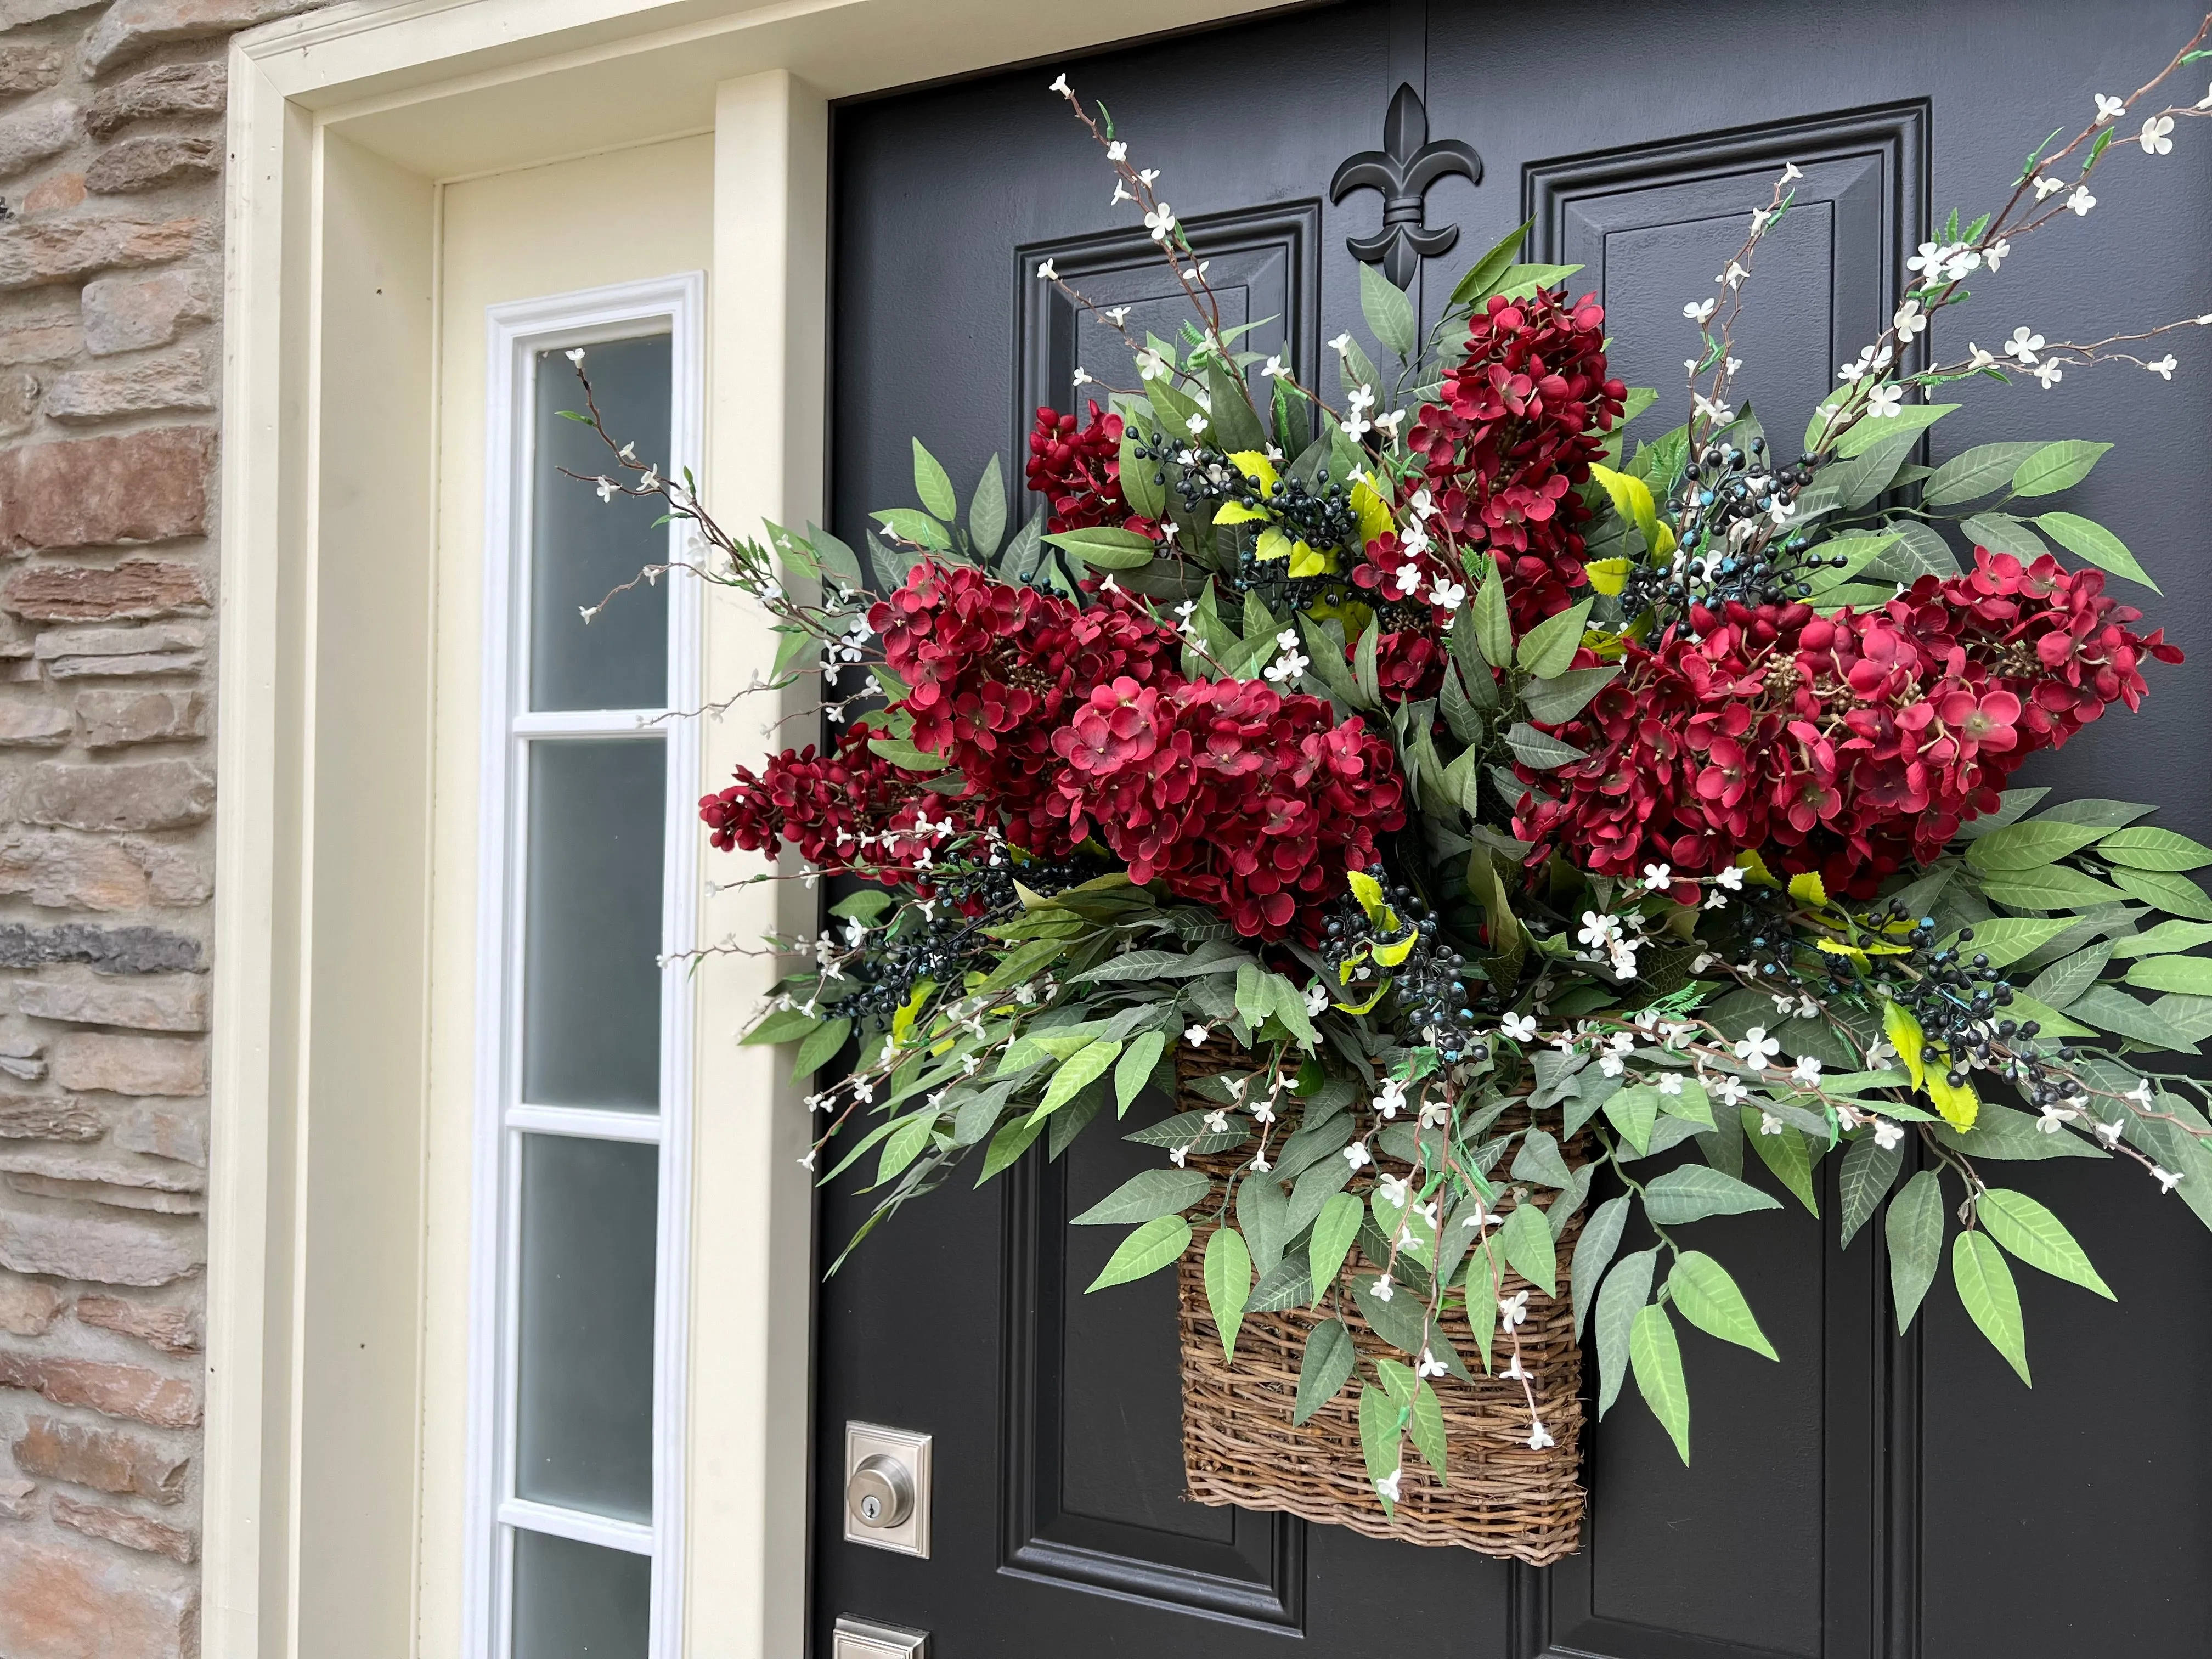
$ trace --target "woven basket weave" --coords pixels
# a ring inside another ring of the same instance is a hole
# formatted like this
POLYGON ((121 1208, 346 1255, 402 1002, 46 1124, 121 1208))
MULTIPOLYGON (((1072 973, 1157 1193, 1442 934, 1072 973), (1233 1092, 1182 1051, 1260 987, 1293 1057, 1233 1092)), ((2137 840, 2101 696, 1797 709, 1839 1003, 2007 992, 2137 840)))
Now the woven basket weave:
MULTIPOLYGON (((1557 1443, 1539 1450, 1528 1446, 1528 1413, 1522 1384, 1475 1373, 1472 1384, 1449 1375, 1433 1380, 1447 1430, 1449 1485, 1408 1449, 1395 1521, 1383 1513, 1368 1476, 1358 1431, 1357 1378, 1301 1426, 1291 1422, 1306 1336, 1324 1315, 1314 1308, 1246 1315, 1239 1328, 1234 1368, 1226 1363, 1203 1285, 1202 1246, 1212 1228, 1201 1224, 1179 1266, 1183 1448, 1188 1496, 1198 1504, 1289 1513, 1371 1535, 1549 1565, 1577 1550, 1587 1494, 1578 1480, 1583 1411, 1580 1358, 1568 1296, 1546 1297, 1507 1268, 1504 1292, 1531 1291, 1520 1344, 1540 1417, 1557 1443)), ((1340 1300, 1362 1361, 1396 1352, 1371 1332, 1348 1294, 1340 1300)), ((1445 1330, 1472 1368, 1480 1354, 1462 1312, 1452 1315, 1445 1330)), ((1582 1223, 1576 1216, 1559 1244, 1564 1264, 1582 1223)), ((1214 1103, 1188 1093, 1188 1072, 1182 1109, 1204 1109, 1214 1103)), ((1492 1350, 1498 1364, 1510 1351, 1502 1328, 1492 1350)), ((1356 1247, 1343 1272, 1347 1279, 1362 1255, 1356 1247)))

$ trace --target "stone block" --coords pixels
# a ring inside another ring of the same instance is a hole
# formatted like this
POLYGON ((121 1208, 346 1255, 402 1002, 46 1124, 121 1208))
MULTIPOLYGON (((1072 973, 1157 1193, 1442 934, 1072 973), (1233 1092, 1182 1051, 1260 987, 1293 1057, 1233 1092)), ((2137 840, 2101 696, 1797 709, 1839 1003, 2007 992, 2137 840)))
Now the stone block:
POLYGON ((0 1173, 24 1173, 76 1183, 96 1183, 152 1191, 188 1194, 204 1191, 207 1182, 201 1170, 171 1160, 143 1160, 132 1156, 43 1147, 0 1147, 0 1173))
POLYGON ((52 678, 115 678, 195 672, 205 665, 206 630, 198 623, 184 623, 131 629, 52 629, 38 636, 34 652, 52 678))
POLYGON ((78 696, 76 714, 82 726, 82 744, 94 750, 198 738, 207 735, 207 698, 198 691, 88 691, 78 696))
POLYGON ((88 1024, 125 1027, 143 1030, 197 1032, 209 1030, 209 994, 207 980, 196 975, 120 979, 78 972, 57 974, 16 981, 13 988, 16 1012, 33 1018, 88 1024))
POLYGON ((26 192, 20 202, 22 217, 30 218, 65 210, 79 205, 86 197, 83 174, 71 170, 50 174, 26 192))
POLYGON ((30 1415, 11 1448, 17 1468, 25 1473, 121 1496, 138 1497, 162 1504, 175 1504, 182 1497, 190 1459, 137 1433, 94 1425, 83 1425, 40 1415, 30 1415))
POLYGON ((74 1315, 80 1322, 134 1338, 168 1354, 198 1352, 204 1342, 200 1316, 190 1308, 143 1304, 105 1295, 88 1295, 78 1297, 74 1315))
POLYGON ((221 173, 222 152, 216 142, 210 137, 161 134, 125 139, 102 151, 85 170, 86 188, 94 194, 112 195, 130 193, 179 182, 210 179, 221 173))
POLYGON ((0 178, 11 177, 70 147, 76 141, 82 113, 80 106, 67 99, 53 99, 0 117, 0 178))
POLYGON ((180 268, 143 276, 118 275, 94 280, 83 289, 81 301, 83 340, 88 351, 98 356, 158 347, 174 340, 184 323, 212 319, 218 308, 217 284, 211 272, 180 268))
POLYGON ((216 439, 212 428, 187 426, 162 428, 120 435, 36 444, 0 454, 0 549, 10 551, 160 542, 205 534, 208 523, 208 477, 216 439))
POLYGON ((114 1123, 111 1138, 117 1147, 204 1167, 208 1164, 208 1122, 205 1109, 183 1101, 143 1102, 125 1112, 114 1123))
POLYGON ((198 1652, 198 1593, 191 1575, 148 1572, 143 1566, 105 1551, 11 1535, 0 1538, 0 1653, 31 1659, 196 1659, 198 1652))
POLYGON ((9 1274, 0 1274, 0 1329, 19 1336, 43 1335, 68 1305, 67 1296, 47 1284, 9 1274))
POLYGON ((75 356, 86 343, 77 317, 69 314, 35 315, 0 323, 0 365, 38 364, 60 362, 75 356))
POLYGON ((192 1097, 206 1092, 207 1060, 205 1046, 200 1040, 71 1031, 55 1039, 50 1060, 55 1082, 65 1089, 143 1096, 192 1097))
POLYGON ((195 567, 173 562, 135 558, 110 567, 44 563, 17 570, 0 590, 0 606, 21 617, 40 622, 84 622, 152 618, 184 609, 202 609, 210 602, 204 579, 195 567))
POLYGON ((98 92, 86 107, 84 125, 94 137, 105 137, 137 120, 156 118, 207 116, 222 113, 226 102, 226 69, 221 62, 162 65, 149 70, 98 92))
POLYGON ((137 1421, 157 1427, 183 1429, 198 1426, 204 1411, 197 1385, 138 1366, 111 1362, 76 1359, 0 1348, 0 1386, 33 1391, 57 1406, 88 1407, 108 1416, 137 1421))
POLYGON ((35 1484, 27 1480, 11 1478, 0 1480, 0 1517, 14 1520, 27 1519, 36 1513, 35 1495, 37 1489, 35 1484))
POLYGON ((88 1217, 42 1209, 36 1211, 0 1211, 0 1264, 15 1271, 94 1283, 146 1287, 171 1283, 196 1271, 204 1264, 204 1248, 195 1228, 153 1219, 88 1217))
POLYGON ((40 377, 29 369, 19 368, 0 370, 0 437, 13 437, 28 430, 36 416, 42 389, 40 377))
POLYGON ((98 76, 168 42, 216 38, 326 3, 328 0, 115 0, 87 37, 82 55, 86 75, 98 76))
POLYGON ((179 258, 212 242, 215 232, 209 220, 195 217, 160 218, 120 216, 35 220, 0 228, 0 290, 78 281, 109 270, 164 264, 179 258))
POLYGON ((73 1200, 125 1210, 169 1215, 198 1216, 206 1213, 205 1195, 119 1186, 104 1182, 71 1180, 33 1174, 9 1172, 0 1176, 10 1190, 37 1197, 73 1200))
POLYGON ((107 973, 132 974, 189 971, 200 967, 202 952, 199 942, 168 931, 144 927, 104 927, 85 923, 65 923, 46 927, 9 922, 0 924, 0 968, 34 968, 64 963, 82 963, 107 973))
POLYGON ((64 423, 86 423, 131 415, 211 410, 214 401, 206 359, 197 349, 186 349, 121 367, 80 368, 59 376, 46 394, 44 407, 49 416, 64 423))
POLYGON ((0 96, 19 96, 46 89, 59 82, 64 70, 60 52, 47 45, 22 45, 0 48, 0 96))
MULTIPOLYGON (((137 909, 151 905, 193 905, 209 897, 208 873, 187 849, 130 838, 96 837, 57 830, 17 829, 0 834, 0 895, 19 895, 45 907, 111 911, 137 909)), ((0 927, 0 966, 37 965, 21 959, 23 949, 10 950, 0 927)), ((90 956, 68 954, 46 957, 46 960, 93 960, 90 956)), ((163 971, 155 968, 108 968, 108 971, 163 971)))
POLYGON ((67 708, 30 701, 0 700, 0 745, 57 747, 67 742, 76 730, 76 716, 67 708))
POLYGON ((198 1540, 193 1531, 112 1505, 82 1502, 58 1492, 51 1499, 51 1513, 58 1524, 131 1548, 168 1557, 181 1565, 189 1565, 198 1559, 198 1540))
POLYGON ((133 831, 179 828, 204 822, 213 811, 215 779, 210 770, 197 762, 176 759, 94 764, 42 761, 21 779, 15 799, 15 817, 25 823, 89 830, 133 831))
POLYGON ((8 1091, 0 1094, 0 1139, 36 1139, 83 1143, 96 1140, 106 1131, 106 1124, 100 1115, 82 1103, 68 1097, 30 1095, 8 1091))

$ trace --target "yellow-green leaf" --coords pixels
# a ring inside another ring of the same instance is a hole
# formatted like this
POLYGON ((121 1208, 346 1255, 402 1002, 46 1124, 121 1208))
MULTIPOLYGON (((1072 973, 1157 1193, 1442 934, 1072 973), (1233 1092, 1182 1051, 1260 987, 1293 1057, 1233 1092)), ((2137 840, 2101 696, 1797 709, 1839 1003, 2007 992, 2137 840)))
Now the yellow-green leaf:
POLYGON ((1664 1308, 1656 1303, 1644 1305, 1638 1312, 1630 1330, 1629 1350, 1632 1369, 1641 1394, 1668 1434, 1686 1467, 1690 1462, 1689 1437, 1690 1407, 1678 1341, 1664 1308))
POLYGON ((1884 1032, 1917 1088, 1923 1085, 1924 1032, 1916 1016, 1894 1000, 1884 1004, 1884 1032))
POLYGON ((2025 1349, 2025 1330, 2016 1285, 1999 1249, 1983 1232, 1964 1231, 1954 1242, 1953 1268, 1954 1283, 1968 1316, 2026 1382, 2033 1384, 2025 1349))
POLYGON ((1383 890, 1379 881, 1365 872, 1353 871, 1347 875, 1351 890, 1370 920, 1379 919, 1384 902, 1383 890))
POLYGON ((1825 908, 1829 902, 1824 883, 1817 872, 1808 872, 1793 876, 1789 882, 1788 890, 1790 896, 1800 902, 1815 908, 1825 908))
POLYGON ((1980 1103, 1971 1078, 1963 1085, 1954 1087, 1948 1080, 1947 1061, 1924 1067, 1923 1088, 1941 1115, 1954 1127, 1962 1131, 1971 1128, 1978 1115, 1980 1103))
POLYGON ((1121 1051, 1123 1042, 1118 1039, 1101 1039, 1091 1042, 1072 1057, 1063 1061, 1054 1075, 1036 1114, 1039 1118, 1049 1115, 1071 1101, 1079 1091, 1105 1074, 1121 1051))

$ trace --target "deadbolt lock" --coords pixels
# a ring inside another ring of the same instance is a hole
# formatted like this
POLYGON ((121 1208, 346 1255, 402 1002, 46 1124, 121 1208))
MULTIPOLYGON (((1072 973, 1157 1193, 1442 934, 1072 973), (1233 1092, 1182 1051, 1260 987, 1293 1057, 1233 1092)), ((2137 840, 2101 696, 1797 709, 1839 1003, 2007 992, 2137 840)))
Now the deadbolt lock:
POLYGON ((925 1558, 930 1554, 931 1436, 857 1421, 847 1424, 844 1464, 846 1512, 842 1534, 848 1541, 925 1558))

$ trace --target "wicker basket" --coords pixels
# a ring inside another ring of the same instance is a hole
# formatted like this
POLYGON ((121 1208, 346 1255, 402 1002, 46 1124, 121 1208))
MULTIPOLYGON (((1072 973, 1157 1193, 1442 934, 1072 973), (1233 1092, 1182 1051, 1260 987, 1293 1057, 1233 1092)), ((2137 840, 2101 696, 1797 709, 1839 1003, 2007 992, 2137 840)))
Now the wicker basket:
MULTIPOLYGON (((1578 1481, 1583 1410, 1580 1360, 1567 1294, 1546 1297, 1507 1268, 1504 1293, 1531 1290, 1520 1344, 1541 1418, 1557 1443, 1539 1450, 1528 1446, 1528 1406, 1521 1384, 1475 1373, 1472 1384, 1449 1375, 1434 1379, 1447 1432, 1449 1485, 1440 1483, 1424 1461, 1408 1453, 1395 1521, 1382 1512, 1367 1474, 1358 1429, 1356 1385, 1348 1385, 1302 1426, 1291 1422, 1306 1336, 1324 1315, 1313 1308, 1246 1315, 1239 1328, 1234 1368, 1226 1364, 1203 1285, 1204 1226, 1179 1266, 1183 1448, 1188 1497, 1200 1504, 1289 1513, 1371 1535, 1549 1565, 1577 1550, 1587 1494, 1578 1481)), ((1373 1334, 1348 1296, 1343 1298, 1346 1320, 1362 1358, 1395 1352, 1373 1334)), ((1446 1330, 1473 1367, 1479 1352, 1461 1313, 1446 1330)), ((1577 1216, 1560 1244, 1563 1261, 1581 1227, 1577 1216)), ((1212 1105, 1200 1097, 1185 1096, 1184 1110, 1212 1105)), ((1501 1330, 1494 1351, 1502 1364, 1505 1337, 1501 1330)))

